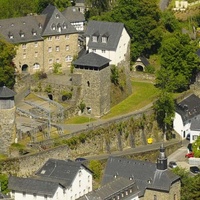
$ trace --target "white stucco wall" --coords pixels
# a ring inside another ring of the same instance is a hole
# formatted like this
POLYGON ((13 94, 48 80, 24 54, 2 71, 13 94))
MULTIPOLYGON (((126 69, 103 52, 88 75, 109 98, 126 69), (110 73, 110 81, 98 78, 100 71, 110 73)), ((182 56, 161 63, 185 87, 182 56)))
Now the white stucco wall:
POLYGON ((187 134, 190 133, 191 120, 187 121, 184 124, 181 116, 181 115, 177 113, 175 113, 175 116, 173 122, 173 128, 182 138, 186 138, 187 134))
POLYGON ((66 199, 64 192, 63 194, 63 189, 62 187, 58 187, 58 188, 53 197, 41 195, 36 194, 35 196, 32 194, 24 193, 24 194, 20 192, 15 192, 13 195, 12 193, 12 197, 14 194, 14 199, 17 200, 61 200, 66 199))
POLYGON ((190 130, 190 143, 194 143, 192 142, 196 141, 197 137, 200 136, 200 130, 196 131, 194 131, 190 130))
POLYGON ((67 196, 66 200, 73 200, 77 199, 81 196, 88 193, 88 192, 92 191, 92 175, 89 171, 84 168, 81 168, 81 169, 75 178, 73 182, 71 187, 66 191, 67 196))
POLYGON ((94 52, 99 55, 109 59, 111 60, 110 64, 116 65, 122 61, 125 60, 125 56, 127 52, 128 44, 129 46, 130 37, 127 32, 125 28, 123 28, 122 34, 116 50, 114 51, 104 49, 102 49, 106 51, 105 52, 100 49, 95 49, 95 50, 88 47, 89 37, 86 37, 86 50, 88 50, 90 52, 94 52))

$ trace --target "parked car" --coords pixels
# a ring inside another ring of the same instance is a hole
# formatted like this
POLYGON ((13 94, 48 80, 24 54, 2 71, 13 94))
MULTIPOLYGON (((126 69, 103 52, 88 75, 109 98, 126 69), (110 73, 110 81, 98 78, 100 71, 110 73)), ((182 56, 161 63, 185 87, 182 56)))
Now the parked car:
POLYGON ((172 168, 176 168, 177 167, 177 163, 174 161, 170 161, 169 163, 169 167, 172 168))
POLYGON ((190 171, 195 174, 200 173, 200 169, 196 166, 192 166, 191 168, 190 166, 190 171))
POLYGON ((76 158, 75 161, 79 162, 83 162, 87 160, 88 159, 82 158, 76 158))
POLYGON ((190 152, 186 154, 185 157, 188 158, 194 157, 194 153, 192 152, 190 152))

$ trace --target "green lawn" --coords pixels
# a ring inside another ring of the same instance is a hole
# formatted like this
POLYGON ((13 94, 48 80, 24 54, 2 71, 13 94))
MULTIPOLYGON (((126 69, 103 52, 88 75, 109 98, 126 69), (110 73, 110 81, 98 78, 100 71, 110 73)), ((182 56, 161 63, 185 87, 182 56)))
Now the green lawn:
POLYGON ((159 92, 160 91, 156 88, 154 86, 152 83, 142 82, 132 81, 132 95, 131 95, 126 99, 117 105, 113 107, 109 113, 102 118, 104 119, 111 118, 116 116, 119 115, 126 114, 133 111, 137 110, 151 103, 157 96, 159 92))
MULTIPOLYGON (((120 115, 126 114, 139 109, 149 104, 157 97, 159 91, 157 88, 156 89, 152 83, 144 82, 132 81, 132 89, 133 93, 126 99, 117 105, 110 109, 112 110, 106 115, 102 117, 102 119, 106 119, 114 117, 120 115)), ((89 121, 89 116, 76 116, 65 121, 66 124, 77 124, 88 123, 89 121)), ((96 119, 91 118, 90 121, 94 121, 96 119)))

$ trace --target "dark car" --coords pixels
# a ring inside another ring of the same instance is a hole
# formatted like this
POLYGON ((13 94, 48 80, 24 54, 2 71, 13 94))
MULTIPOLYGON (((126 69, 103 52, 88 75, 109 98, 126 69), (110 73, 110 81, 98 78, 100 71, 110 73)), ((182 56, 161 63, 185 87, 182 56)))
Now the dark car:
POLYGON ((169 167, 172 168, 176 168, 177 167, 177 163, 174 161, 170 161, 169 163, 169 167))
POLYGON ((79 162, 83 162, 87 160, 88 159, 82 158, 76 158, 75 161, 79 162))
POLYGON ((191 168, 190 166, 190 171, 195 174, 200 173, 200 169, 196 166, 192 166, 191 168))

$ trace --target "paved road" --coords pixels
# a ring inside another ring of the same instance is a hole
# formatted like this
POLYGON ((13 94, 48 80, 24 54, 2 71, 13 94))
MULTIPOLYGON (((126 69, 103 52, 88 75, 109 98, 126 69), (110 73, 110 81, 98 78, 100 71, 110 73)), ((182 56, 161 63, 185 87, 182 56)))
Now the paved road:
MULTIPOLYGON (((109 154, 104 154, 92 156, 87 156, 83 158, 86 158, 88 160, 102 160, 106 159, 110 156, 119 156, 132 155, 137 153, 141 153, 153 150, 159 150, 161 145, 163 142, 161 142, 163 141, 151 144, 140 146, 135 148, 131 148, 125 149, 122 151, 116 151, 109 154)), ((164 142, 164 146, 165 147, 166 147, 172 144, 180 143, 180 140, 173 139, 173 140, 168 141, 164 142)))

